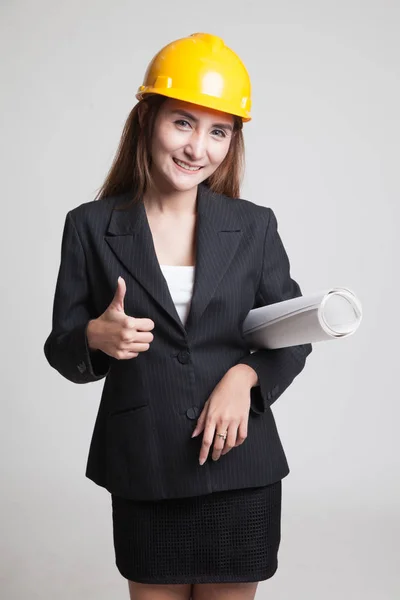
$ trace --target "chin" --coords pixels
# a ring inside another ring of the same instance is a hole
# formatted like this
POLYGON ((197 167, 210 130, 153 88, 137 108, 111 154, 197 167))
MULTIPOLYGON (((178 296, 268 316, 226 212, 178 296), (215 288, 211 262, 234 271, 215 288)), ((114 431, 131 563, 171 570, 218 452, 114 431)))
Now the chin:
POLYGON ((204 181, 208 176, 202 176, 194 177, 192 176, 187 178, 183 177, 184 178, 168 178, 165 182, 175 190, 183 192, 188 191, 192 189, 204 181))
POLYGON ((178 191, 188 191, 192 189, 198 185, 201 181, 202 180, 195 180, 197 181, 191 180, 193 181, 181 182, 177 182, 173 185, 177 192, 178 191))

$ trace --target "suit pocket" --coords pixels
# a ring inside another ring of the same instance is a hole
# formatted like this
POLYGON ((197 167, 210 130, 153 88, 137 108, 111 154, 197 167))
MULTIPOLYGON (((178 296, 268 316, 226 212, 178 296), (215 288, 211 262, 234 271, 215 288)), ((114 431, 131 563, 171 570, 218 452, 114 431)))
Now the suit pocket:
POLYGON ((122 414, 148 405, 149 403, 147 390, 144 389, 142 379, 131 366, 126 365, 118 366, 118 368, 114 368, 109 379, 107 393, 109 400, 109 416, 113 415, 122 414))
POLYGON ((137 410, 145 407, 148 406, 148 402, 143 401, 143 403, 133 406, 125 407, 117 409, 110 411, 109 416, 109 418, 117 416, 126 414, 137 411, 137 410))

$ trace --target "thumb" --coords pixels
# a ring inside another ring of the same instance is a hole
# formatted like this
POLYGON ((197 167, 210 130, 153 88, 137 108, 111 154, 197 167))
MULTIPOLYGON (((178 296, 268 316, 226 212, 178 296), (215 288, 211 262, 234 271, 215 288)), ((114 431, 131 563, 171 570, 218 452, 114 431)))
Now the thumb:
POLYGON ((124 312, 124 300, 126 292, 126 285, 125 281, 122 277, 118 277, 117 288, 113 299, 109 307, 119 311, 120 312, 124 312))

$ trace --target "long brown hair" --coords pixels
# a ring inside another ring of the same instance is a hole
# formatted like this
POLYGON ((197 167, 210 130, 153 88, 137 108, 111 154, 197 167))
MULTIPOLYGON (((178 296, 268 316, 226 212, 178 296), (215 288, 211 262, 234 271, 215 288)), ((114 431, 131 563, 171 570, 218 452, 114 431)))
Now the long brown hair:
MULTIPOLYGON (((166 97, 156 94, 144 98, 133 107, 125 123, 117 151, 112 164, 105 180, 94 199, 99 200, 109 196, 132 192, 131 203, 140 202, 146 190, 152 186, 150 145, 155 122, 158 112, 166 97), (147 104, 147 109, 144 113, 140 124, 139 115, 140 107, 143 103, 147 104)), ((234 117, 234 130, 228 153, 224 160, 212 175, 203 182, 213 191, 234 198, 240 197, 240 187, 244 172, 245 160, 243 135, 242 131, 243 123, 241 117, 234 117)))

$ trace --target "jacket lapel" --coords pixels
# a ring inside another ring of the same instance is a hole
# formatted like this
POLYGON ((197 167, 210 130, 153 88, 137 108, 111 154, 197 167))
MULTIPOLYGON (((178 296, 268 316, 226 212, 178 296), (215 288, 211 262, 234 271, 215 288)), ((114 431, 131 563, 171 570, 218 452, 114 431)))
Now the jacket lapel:
MULTIPOLYGON (((123 210, 113 210, 107 233, 105 239, 117 257, 139 284, 144 287, 161 308, 166 311, 179 327, 183 334, 189 336, 199 321, 235 255, 242 235, 240 224, 232 205, 235 201, 213 192, 204 184, 199 184, 197 196, 196 251, 195 272, 193 292, 189 313, 185 327, 181 322, 170 293, 167 282, 160 267, 156 254, 151 231, 144 206, 141 202, 123 210)), ((123 201, 129 200, 129 195, 123 195, 123 201)))

